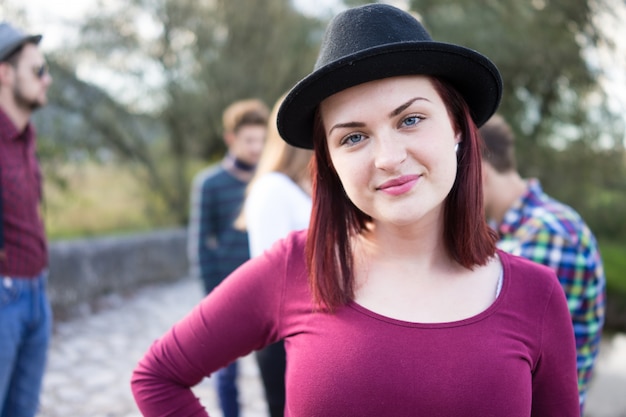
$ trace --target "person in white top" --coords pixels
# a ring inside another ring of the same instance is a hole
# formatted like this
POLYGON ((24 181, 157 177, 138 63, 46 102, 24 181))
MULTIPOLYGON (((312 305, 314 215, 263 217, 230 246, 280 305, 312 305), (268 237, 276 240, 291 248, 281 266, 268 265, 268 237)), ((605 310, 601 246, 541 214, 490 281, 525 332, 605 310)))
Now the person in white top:
MULTIPOLYGON (((308 228, 311 209, 311 179, 308 166, 313 154, 311 150, 293 147, 285 142, 280 136, 276 127, 276 115, 279 107, 282 102, 282 98, 277 102, 269 119, 266 141, 254 176, 248 186, 243 210, 236 223, 239 228, 247 230, 251 257, 258 256, 268 249, 278 240, 286 236, 291 232, 308 228)), ((284 378, 286 362, 283 342, 279 341, 255 353, 260 370, 271 417, 280 417, 284 416, 285 392, 284 378)))
POLYGON ((250 253, 252 257, 259 255, 279 239, 286 236, 289 232, 308 228, 311 206, 311 195, 284 172, 275 171, 264 174, 249 190, 250 191, 246 199, 245 214, 249 239, 250 253))

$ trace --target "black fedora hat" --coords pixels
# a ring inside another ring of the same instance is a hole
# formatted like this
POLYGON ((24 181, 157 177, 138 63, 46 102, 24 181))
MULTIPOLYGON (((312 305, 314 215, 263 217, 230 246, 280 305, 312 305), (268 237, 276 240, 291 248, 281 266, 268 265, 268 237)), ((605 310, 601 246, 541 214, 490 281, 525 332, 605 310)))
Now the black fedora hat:
POLYGON ((476 125, 481 126, 497 110, 502 94, 502 79, 496 66, 487 58, 474 50, 457 45, 433 41, 421 23, 410 14, 390 5, 382 4, 370 4, 343 11, 332 19, 325 33, 313 72, 296 84, 287 95, 280 108, 277 119, 279 132, 286 142, 294 146, 305 148, 313 148, 312 136, 314 113, 320 102, 332 95, 346 89, 369 81, 396 76, 415 74, 435 76, 453 85, 467 102, 476 125))

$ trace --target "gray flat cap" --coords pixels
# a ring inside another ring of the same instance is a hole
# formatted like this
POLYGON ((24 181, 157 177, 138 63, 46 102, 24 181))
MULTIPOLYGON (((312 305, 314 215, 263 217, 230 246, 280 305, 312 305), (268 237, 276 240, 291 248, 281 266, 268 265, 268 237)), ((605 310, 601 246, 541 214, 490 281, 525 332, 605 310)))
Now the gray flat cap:
POLYGON ((4 61, 14 51, 25 43, 31 43, 38 44, 43 36, 41 35, 28 35, 6 22, 2 22, 0 25, 0 61, 4 61))

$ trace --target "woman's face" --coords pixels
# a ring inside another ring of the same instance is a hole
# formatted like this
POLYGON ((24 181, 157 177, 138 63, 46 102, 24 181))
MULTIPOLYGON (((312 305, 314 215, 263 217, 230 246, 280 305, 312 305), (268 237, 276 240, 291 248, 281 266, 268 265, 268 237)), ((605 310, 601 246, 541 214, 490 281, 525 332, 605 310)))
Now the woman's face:
POLYGON ((359 85, 340 92, 324 100, 320 106, 320 110, 332 163, 350 200, 377 223, 386 223, 398 226, 407 226, 425 219, 437 220, 442 212, 443 203, 454 183, 457 167, 455 144, 460 141, 460 135, 455 132, 446 108, 429 78, 424 76, 403 76, 378 80, 359 85))

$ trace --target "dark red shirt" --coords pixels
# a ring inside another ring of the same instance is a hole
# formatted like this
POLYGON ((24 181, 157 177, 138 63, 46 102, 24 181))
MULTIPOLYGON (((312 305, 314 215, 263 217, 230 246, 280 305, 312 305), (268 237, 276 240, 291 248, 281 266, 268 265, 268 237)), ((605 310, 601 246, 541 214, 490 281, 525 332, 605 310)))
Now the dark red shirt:
POLYGON ((497 252, 502 264, 502 290, 490 307, 474 316, 451 322, 428 323, 410 322, 383 316, 351 300, 330 313, 313 304, 305 253, 307 231, 293 233, 236 270, 219 285, 191 312, 151 346, 134 371, 132 390, 143 416, 208 416, 190 387, 235 359, 284 338, 287 355, 285 417, 343 417, 347 416, 440 417, 578 417, 579 413, 574 332, 565 296, 554 272, 547 267, 503 252, 497 252))
POLYGON ((35 277, 47 266, 48 260, 46 238, 40 209, 42 180, 41 173, 35 154, 36 141, 34 127, 29 123, 21 133, 4 112, 0 108, 0 192, 3 245, 1 249, 7 257, 0 257, 0 275, 15 277, 35 277))

